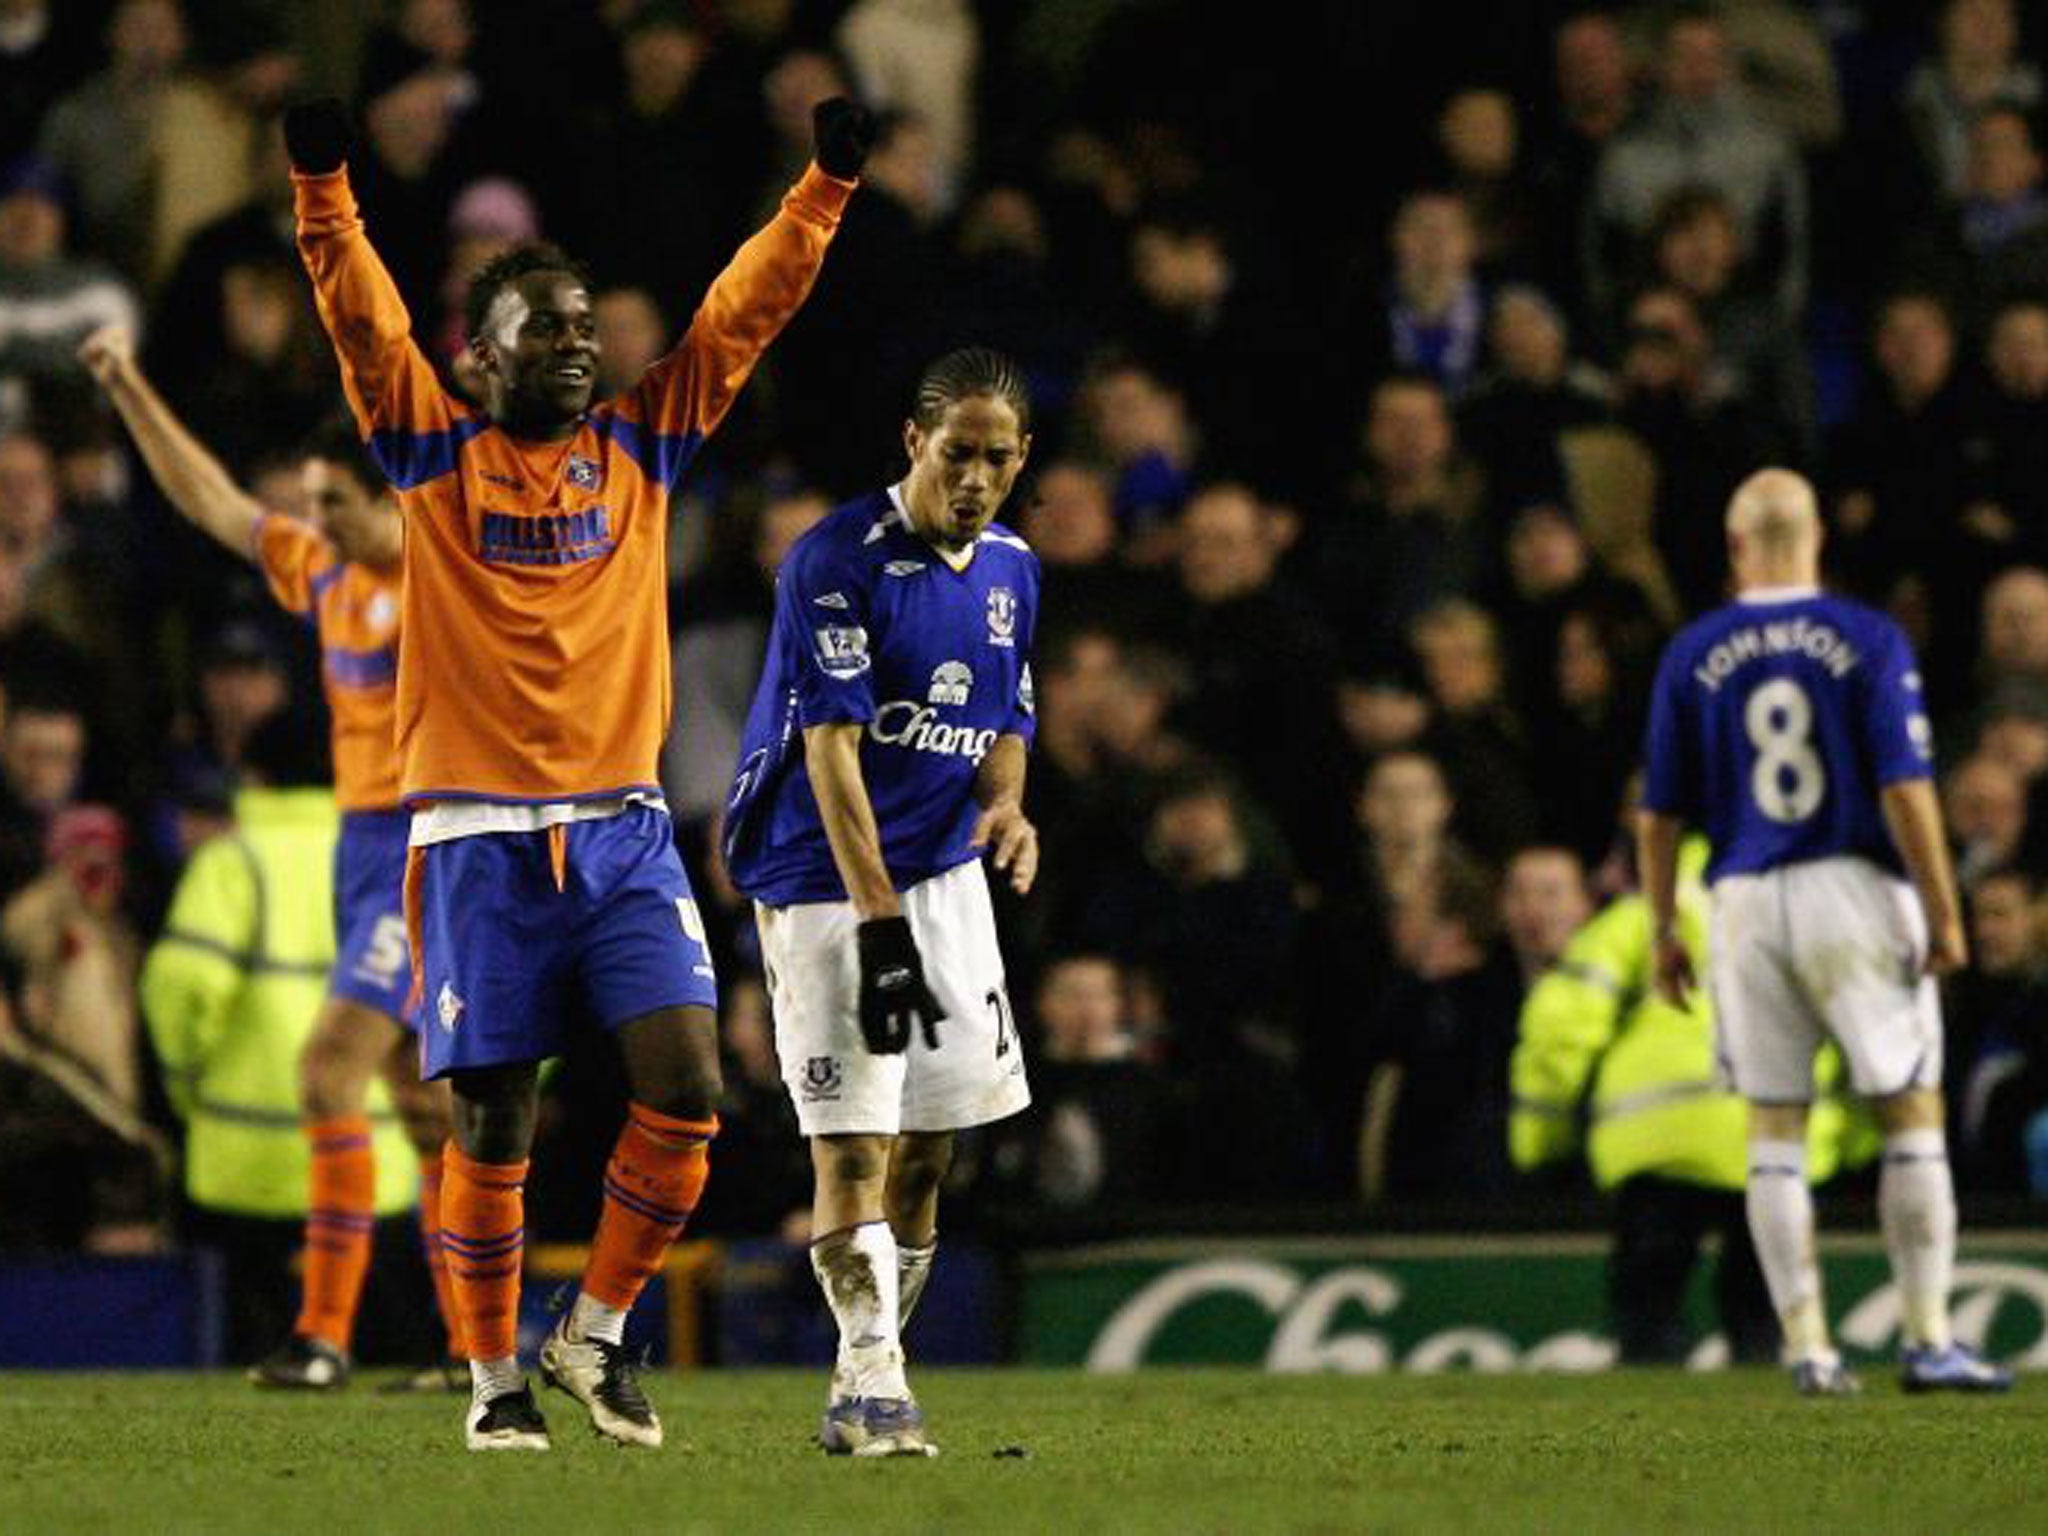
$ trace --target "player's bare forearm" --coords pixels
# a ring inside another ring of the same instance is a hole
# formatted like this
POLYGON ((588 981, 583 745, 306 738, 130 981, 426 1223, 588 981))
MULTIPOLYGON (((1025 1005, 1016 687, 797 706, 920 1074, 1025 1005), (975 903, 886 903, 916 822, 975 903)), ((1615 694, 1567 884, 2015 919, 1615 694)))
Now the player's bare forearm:
POLYGON ((136 363, 128 337, 103 331, 94 333, 81 348, 81 357, 122 418, 153 478, 181 515, 236 553, 253 560, 255 531, 263 509, 238 486, 222 464, 191 434, 136 363))
POLYGON ((879 832, 860 766, 859 747, 863 726, 850 722, 806 727, 804 734, 806 769, 838 872, 859 917, 863 920, 900 916, 900 905, 882 854, 879 832))
POLYGON ((974 797, 977 804, 987 809, 1001 803, 1021 804, 1024 790, 1028 753, 1024 739, 1014 733, 999 734, 979 765, 974 783, 974 797))
POLYGON ((1638 815, 1636 827, 1638 870, 1644 896, 1649 905, 1654 933, 1667 933, 1675 930, 1678 853, 1684 826, 1679 819, 1654 811, 1644 811, 1638 815))
POLYGON ((1027 894, 1034 882, 1040 852, 1036 828, 1023 813, 1022 802, 1028 753, 1023 737, 1010 733, 1000 734, 980 763, 974 785, 975 800, 983 809, 971 836, 975 846, 989 848, 995 868, 1009 877, 1011 888, 1019 895, 1027 894))
POLYGON ((1914 778, 1883 786, 1880 801, 1885 821, 1922 904, 1930 938, 1929 967, 1937 972, 1952 969, 1966 961, 1960 904, 1938 799, 1931 778, 1914 778))
POLYGON ((1639 875, 1652 918, 1652 964, 1654 988, 1659 996, 1675 1007, 1689 1007, 1691 993, 1697 985, 1692 963, 1676 927, 1678 852, 1684 825, 1678 818, 1648 810, 1639 813, 1636 830, 1639 875))

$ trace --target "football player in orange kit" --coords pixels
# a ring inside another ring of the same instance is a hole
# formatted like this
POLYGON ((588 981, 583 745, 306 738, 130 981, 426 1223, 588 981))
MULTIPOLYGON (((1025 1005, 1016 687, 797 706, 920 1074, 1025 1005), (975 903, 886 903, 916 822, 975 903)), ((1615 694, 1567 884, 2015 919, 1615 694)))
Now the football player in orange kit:
MULTIPOLYGON (((182 516, 260 568, 279 603, 315 627, 320 641, 342 827, 335 858, 336 955, 326 1004, 300 1059, 301 1101, 312 1166, 301 1307, 291 1338, 250 1372, 258 1386, 339 1389, 349 1380, 349 1346, 371 1253, 377 1180, 368 1099, 372 1079, 382 1075, 420 1158, 422 1235, 449 1334, 449 1359, 461 1354, 440 1246, 439 1187, 449 1116, 447 1088, 422 1081, 407 996, 410 971, 400 904, 407 843, 393 726, 402 525, 379 474, 344 427, 317 435, 302 451, 302 484, 313 510, 310 523, 268 514, 188 431, 142 373, 126 331, 104 326, 85 341, 79 355, 125 422, 157 483, 182 516)), ((437 1367, 413 1378, 416 1385, 443 1384, 453 1374, 437 1367)))
POLYGON ((720 1086, 712 965, 655 778, 670 705, 666 549, 668 495, 771 341, 807 296, 874 136, 873 117, 851 101, 828 100, 814 112, 816 161, 709 289, 682 340, 615 401, 592 405, 598 350, 588 286, 574 262, 550 246, 521 247, 486 266, 471 288, 466 321, 486 403, 477 411, 446 391, 414 342, 404 305, 364 231, 344 167, 352 137, 343 108, 331 101, 296 104, 285 114, 300 246, 358 426, 397 492, 406 520, 398 721, 403 797, 412 810, 407 888, 427 1075, 451 1082, 455 1122, 443 1184, 443 1240, 474 1383, 464 1433, 469 1449, 548 1449, 548 1434, 515 1356, 525 1183, 540 1060, 563 1049, 573 991, 620 1045, 631 1103, 605 1175, 603 1210, 577 1299, 540 1350, 543 1378, 583 1402, 597 1431, 625 1444, 659 1445, 663 1432, 622 1345, 626 1315, 703 1190, 720 1086))

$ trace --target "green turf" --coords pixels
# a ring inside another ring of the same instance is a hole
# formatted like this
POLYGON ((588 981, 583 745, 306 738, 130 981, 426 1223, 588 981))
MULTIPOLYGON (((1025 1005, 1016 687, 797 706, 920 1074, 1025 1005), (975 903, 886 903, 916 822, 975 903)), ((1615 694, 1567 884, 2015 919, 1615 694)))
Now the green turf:
POLYGON ((421 1532, 948 1531, 1631 1531, 2039 1531, 2048 1526, 2048 1381, 2026 1381, 2006 1400, 1908 1399, 1882 1381, 1856 1401, 1800 1402, 1776 1373, 1619 1373, 1603 1377, 1272 1377, 1237 1371, 1164 1371, 1114 1378, 1044 1371, 927 1372, 918 1382, 944 1455, 932 1462, 829 1461, 807 1445, 823 1382, 792 1373, 656 1374, 651 1384, 672 1442, 661 1452, 625 1451, 594 1440, 567 1398, 543 1394, 557 1442, 550 1456, 471 1456, 461 1450, 455 1400, 379 1398, 362 1383, 338 1398, 261 1395, 231 1377, 0 1375, 0 1532, 421 1532))

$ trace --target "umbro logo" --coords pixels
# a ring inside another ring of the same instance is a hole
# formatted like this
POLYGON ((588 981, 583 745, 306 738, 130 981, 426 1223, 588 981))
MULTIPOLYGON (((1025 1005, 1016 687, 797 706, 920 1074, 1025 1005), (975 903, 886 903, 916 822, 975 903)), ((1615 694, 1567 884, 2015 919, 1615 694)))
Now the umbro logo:
POLYGON ((444 1032, 453 1033, 466 1006, 462 999, 452 990, 452 985, 445 981, 437 997, 436 1008, 439 1022, 444 1032))
POLYGON ((814 603, 818 606, 834 609, 845 609, 850 606, 848 598, 842 593, 837 591, 830 591, 813 598, 814 603))
POLYGON ((885 575, 896 577, 906 577, 922 571, 925 567, 925 562, 916 560, 900 559, 887 562, 881 567, 885 575))

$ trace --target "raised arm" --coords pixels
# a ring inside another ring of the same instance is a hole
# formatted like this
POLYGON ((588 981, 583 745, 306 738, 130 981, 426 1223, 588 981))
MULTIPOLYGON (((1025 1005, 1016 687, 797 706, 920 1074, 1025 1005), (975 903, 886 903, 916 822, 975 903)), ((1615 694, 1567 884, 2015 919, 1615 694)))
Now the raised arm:
POLYGON ((81 345, 79 357, 121 416, 157 484, 181 515, 231 550, 251 560, 256 559, 255 534, 264 509, 237 485, 224 466, 188 431, 141 370, 135 358, 132 335, 118 327, 102 327, 81 345))
POLYGON ((764 351, 807 298, 856 182, 874 133, 873 115, 849 100, 833 99, 814 109, 815 162, 785 197, 776 216, 742 246, 707 291, 680 343, 646 371, 621 410, 676 448, 662 454, 663 477, 673 482, 696 439, 710 433, 726 414, 764 351))
POLYGON ((295 104, 286 113, 287 147, 292 160, 298 248, 314 287, 316 306, 337 352, 344 391, 358 426, 394 483, 402 489, 415 478, 408 473, 423 438, 447 431, 458 411, 412 337, 410 317, 392 279, 369 241, 348 180, 345 160, 351 141, 345 113, 337 101, 295 104))

